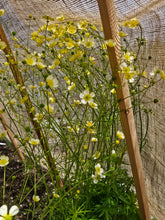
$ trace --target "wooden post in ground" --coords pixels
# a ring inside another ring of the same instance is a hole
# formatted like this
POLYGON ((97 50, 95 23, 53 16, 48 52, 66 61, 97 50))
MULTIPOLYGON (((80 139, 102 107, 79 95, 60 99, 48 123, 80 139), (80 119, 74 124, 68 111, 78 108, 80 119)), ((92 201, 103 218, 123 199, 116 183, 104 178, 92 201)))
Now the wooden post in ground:
POLYGON ((118 73, 120 69, 119 62, 121 52, 120 39, 118 33, 118 26, 116 20, 115 9, 113 0, 97 0, 98 2, 101 17, 105 38, 105 40, 113 39, 116 44, 113 48, 107 47, 108 51, 110 63, 115 84, 117 84, 117 92, 116 90, 121 117, 123 127, 129 155, 136 191, 139 205, 141 218, 143 220, 150 220, 150 217, 148 204, 144 178, 141 159, 139 151, 138 141, 133 113, 131 106, 131 102, 128 84, 124 77, 124 74, 118 73))

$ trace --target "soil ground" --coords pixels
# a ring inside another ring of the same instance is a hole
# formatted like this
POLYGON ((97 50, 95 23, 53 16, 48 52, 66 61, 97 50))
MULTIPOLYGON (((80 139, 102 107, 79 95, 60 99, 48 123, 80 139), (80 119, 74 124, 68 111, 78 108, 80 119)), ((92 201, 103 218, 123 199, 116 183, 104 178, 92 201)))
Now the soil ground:
MULTIPOLYGON (((6 177, 5 198, 5 203, 9 208, 13 205, 17 205, 18 206, 20 210, 18 216, 17 214, 16 220, 24 219, 26 220, 27 216, 25 212, 29 208, 29 204, 32 204, 33 202, 32 198, 34 194, 34 190, 30 191, 33 187, 34 183, 34 176, 33 169, 28 176, 28 179, 26 178, 25 173, 25 167, 23 163, 22 163, 17 155, 14 150, 11 143, 7 140, 0 140, 0 143, 5 143, 7 144, 5 145, 0 145, 0 155, 3 155, 8 156, 10 161, 6 168, 6 177), (26 189, 21 197, 22 188, 25 184, 24 183, 25 179, 27 179, 26 189), (20 197, 25 198, 21 203, 19 206, 20 197)), ((3 191, 4 169, 4 167, 0 167, 0 207, 3 203, 3 199, 2 197, 3 191)), ((37 195, 39 195, 41 199, 42 198, 46 192, 45 187, 42 183, 39 189, 37 189, 37 195)), ((51 181, 48 179, 45 179, 46 183, 50 188, 51 181)), ((39 214, 40 213, 36 214, 34 219, 39 219, 39 214)), ((32 219, 30 213, 28 219, 32 219)), ((40 207, 41 206, 43 205, 38 203, 40 207)), ((42 171, 43 173, 43 169, 42 167, 42 171)))

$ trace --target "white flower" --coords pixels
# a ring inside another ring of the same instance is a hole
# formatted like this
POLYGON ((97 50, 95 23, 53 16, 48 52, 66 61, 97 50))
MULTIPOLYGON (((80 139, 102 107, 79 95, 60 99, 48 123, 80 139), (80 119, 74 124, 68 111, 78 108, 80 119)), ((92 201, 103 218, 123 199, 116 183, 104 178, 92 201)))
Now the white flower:
POLYGON ((7 205, 2 205, 0 208, 0 220, 12 220, 12 217, 18 214, 19 210, 19 208, 15 205, 10 208, 9 212, 8 214, 8 209, 7 205))
POLYGON ((39 139, 30 138, 32 139, 28 142, 33 145, 38 145, 40 141, 39 140, 39 139))
POLYGON ((59 198, 59 194, 58 194, 55 192, 53 192, 53 197, 55 198, 59 198))
POLYGON ((99 163, 95 165, 95 170, 96 174, 97 174, 101 175, 104 171, 102 167, 101 169, 101 165, 99 163))
POLYGON ((70 91, 74 89, 76 85, 74 85, 76 84, 72 82, 70 86, 68 86, 68 91, 70 91))
POLYGON ((100 179, 105 178, 105 175, 103 175, 104 169, 103 171, 103 167, 102 169, 101 166, 99 163, 95 165, 95 175, 92 175, 93 180, 96 185, 100 179))
POLYGON ((80 95, 82 105, 83 104, 89 103, 93 102, 93 98, 95 95, 93 92, 89 93, 89 89, 87 89, 82 93, 80 95))
POLYGON ((53 88, 57 88, 58 86, 58 81, 55 77, 54 79, 52 75, 49 75, 46 79, 46 81, 49 87, 53 88))
POLYGON ((0 155, 0 167, 3 167, 9 164, 9 157, 7 156, 2 155, 1 157, 0 155))
POLYGON ((55 113, 54 108, 52 105, 45 105, 45 107, 46 111, 50 114, 54 114, 55 113))
POLYGON ((34 120, 39 122, 41 119, 42 121, 42 119, 44 115, 39 113, 36 113, 34 119, 34 120))
POLYGON ((93 142, 97 142, 98 139, 94 137, 92 137, 91 140, 93 142))
POLYGON ((112 152, 112 155, 116 154, 115 150, 112 150, 111 154, 112 152))
POLYGON ((117 91, 113 88, 110 92, 113 94, 117 93, 115 92, 117 91))
POLYGON ((108 40, 107 41, 106 39, 105 44, 110 47, 113 47, 117 44, 112 40, 114 39, 110 39, 108 40))
POLYGON ((127 67, 127 65, 124 61, 120 66, 121 70, 122 69, 125 67, 127 67))
POLYGON ((83 43, 85 47, 90 48, 94 46, 95 44, 95 42, 93 38, 87 38, 83 40, 83 43))
POLYGON ((100 156, 100 152, 98 151, 96 151, 93 156, 93 157, 95 160, 99 158, 100 156))
POLYGON ((98 108, 96 107, 98 107, 96 103, 92 102, 89 103, 89 104, 91 108, 96 109, 98 108))
POLYGON ((118 131, 117 132, 117 137, 120 139, 124 139, 125 137, 123 133, 124 132, 118 131))
POLYGON ((97 174, 96 175, 92 175, 93 181, 96 185, 97 184, 100 176, 97 174))
POLYGON ((133 83, 134 82, 134 78, 132 78, 128 80, 130 81, 128 82, 133 83))
POLYGON ((33 195, 32 199, 34 200, 32 201, 39 202, 40 201, 40 197, 36 195, 33 195))
POLYGON ((153 76, 156 74, 154 72, 150 72, 150 75, 153 76))

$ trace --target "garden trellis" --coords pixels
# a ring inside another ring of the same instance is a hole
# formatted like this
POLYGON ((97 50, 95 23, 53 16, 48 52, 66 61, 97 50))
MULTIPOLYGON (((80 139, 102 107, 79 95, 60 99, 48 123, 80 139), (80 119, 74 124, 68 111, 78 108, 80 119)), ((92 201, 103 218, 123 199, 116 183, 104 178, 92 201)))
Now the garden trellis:
MULTIPOLYGON (((114 1, 115 6, 117 14, 117 21, 120 22, 137 16, 142 24, 144 31, 145 37, 149 43, 149 47, 147 48, 147 52, 152 55, 153 61, 151 65, 151 70, 157 62, 162 68, 164 63, 163 58, 164 54, 163 50, 164 44, 163 37, 164 23, 163 19, 164 3, 163 1, 121 1, 114 1)), ((13 26, 17 25, 16 29, 18 38, 25 40, 25 34, 28 25, 26 19, 29 13, 34 14, 35 12, 36 18, 40 13, 51 15, 53 18, 56 14, 57 8, 60 12, 75 18, 76 20, 76 15, 78 14, 80 18, 86 17, 90 20, 94 20, 96 23, 100 23, 99 11, 96 1, 66 1, 64 4, 64 1, 56 1, 58 2, 50 1, 31 1, 30 4, 17 1, 13 3, 13 1, 9 2, 3 1, 1 8, 9 9, 11 13, 4 16, 4 22, 13 17, 13 26), (39 5, 38 10, 34 12, 32 5, 39 5), (21 9, 24 7, 28 8, 26 12, 21 9), (51 12, 49 14, 45 12, 47 11, 51 12), (41 7, 43 3, 45 7, 41 7)), ((145 172, 147 172, 147 183, 148 191, 151 190, 149 193, 149 203, 151 207, 151 213, 161 219, 163 215, 164 208, 163 207, 164 201, 162 198, 158 208, 158 204, 154 201, 159 201, 158 196, 161 197, 163 190, 163 179, 164 173, 163 156, 164 136, 163 132, 164 110, 164 97, 163 93, 164 89, 164 84, 160 83, 159 87, 155 88, 156 92, 160 92, 160 100, 158 104, 159 107, 154 107, 157 112, 157 119, 152 119, 150 131, 152 134, 149 134, 150 139, 148 144, 155 142, 155 150, 151 150, 152 153, 150 155, 150 148, 144 149, 142 155, 144 165, 145 172), (150 170, 154 173, 158 172, 157 177, 157 184, 155 181, 154 189, 153 191, 155 200, 151 200, 152 196, 151 194, 152 190, 150 183, 154 182, 151 178, 150 170), (147 157, 151 158, 152 163, 150 164, 145 161, 147 157), (156 146, 160 146, 160 151, 156 146), (158 181, 160 185, 158 189, 158 181), (156 126, 156 131, 154 126, 156 126), (153 132, 155 135, 153 136, 153 132)), ((149 98, 154 95, 154 92, 148 95, 149 98)), ((13 32, 12 23, 10 27, 13 32)), ((133 39, 135 36, 133 33, 133 39)), ((33 23, 33 28, 35 25, 33 23)))

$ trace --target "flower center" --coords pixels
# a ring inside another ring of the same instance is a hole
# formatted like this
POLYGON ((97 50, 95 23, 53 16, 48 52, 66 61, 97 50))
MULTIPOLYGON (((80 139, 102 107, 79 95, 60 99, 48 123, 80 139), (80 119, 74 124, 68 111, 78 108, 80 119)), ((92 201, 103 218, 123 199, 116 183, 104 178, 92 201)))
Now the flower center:
POLYGON ((12 220, 12 215, 11 214, 7 214, 7 213, 3 215, 3 218, 6 220, 12 220))
POLYGON ((91 99, 91 95, 90 94, 86 94, 85 96, 84 94, 84 99, 86 102, 90 100, 91 99))
POLYGON ((3 166, 7 164, 7 160, 5 159, 1 159, 0 161, 0 165, 4 165, 3 166))

